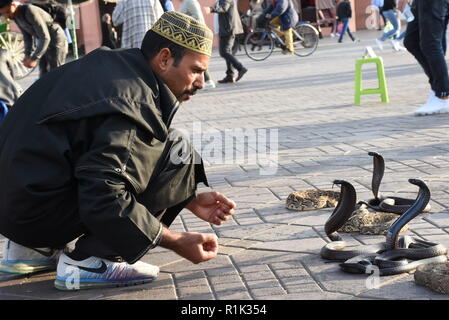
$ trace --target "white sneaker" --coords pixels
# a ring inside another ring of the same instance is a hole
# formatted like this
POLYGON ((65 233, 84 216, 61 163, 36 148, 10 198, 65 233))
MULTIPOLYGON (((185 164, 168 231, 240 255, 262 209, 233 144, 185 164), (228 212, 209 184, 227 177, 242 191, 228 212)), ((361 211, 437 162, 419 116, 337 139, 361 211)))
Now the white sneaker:
POLYGON ((100 258, 94 257, 90 257, 81 261, 77 261, 70 258, 65 254, 62 254, 59 259, 56 279, 54 284, 57 289, 62 290, 74 290, 94 288, 115 287, 135 285, 150 282, 157 278, 159 271, 159 267, 139 261, 131 265, 125 262, 115 262, 100 258))
POLYGON ((204 90, 205 89, 211 89, 216 88, 216 85, 214 81, 213 80, 209 80, 205 82, 204 90))
POLYGON ((333 38, 335 37, 335 34, 334 33, 330 33, 330 37, 333 38))
POLYGON ((430 98, 432 97, 429 97, 429 101, 413 113, 417 116, 420 116, 436 114, 443 113, 449 113, 449 100, 444 100, 436 97, 430 98))
POLYGON ((44 271, 51 271, 56 269, 57 260, 62 251, 48 248, 41 248, 31 249, 20 245, 6 238, 3 249, 3 258, 0 262, 0 272, 16 274, 27 274, 44 271))
POLYGON ((383 45, 382 41, 381 41, 378 39, 375 40, 375 41, 377 45, 382 52, 383 49, 383 45))
POLYGON ((395 51, 399 51, 400 49, 399 50, 399 45, 398 41, 397 41, 393 39, 391 41, 392 46, 395 51))

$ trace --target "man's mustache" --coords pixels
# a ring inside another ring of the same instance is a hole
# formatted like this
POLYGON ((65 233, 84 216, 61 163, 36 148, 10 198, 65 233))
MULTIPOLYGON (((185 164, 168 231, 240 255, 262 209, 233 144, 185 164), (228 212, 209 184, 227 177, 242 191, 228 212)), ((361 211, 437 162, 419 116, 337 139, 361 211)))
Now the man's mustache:
POLYGON ((194 95, 196 94, 197 90, 199 90, 199 88, 197 87, 193 87, 193 88, 189 90, 185 90, 183 93, 183 94, 194 95))

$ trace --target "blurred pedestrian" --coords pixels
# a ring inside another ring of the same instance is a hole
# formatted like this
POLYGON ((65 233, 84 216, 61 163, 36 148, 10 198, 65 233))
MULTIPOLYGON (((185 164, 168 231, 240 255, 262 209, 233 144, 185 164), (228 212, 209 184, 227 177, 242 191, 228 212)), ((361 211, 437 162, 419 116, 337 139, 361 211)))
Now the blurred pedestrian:
POLYGON ((337 7, 337 15, 338 19, 343 25, 338 41, 339 43, 343 43, 342 42, 345 32, 347 32, 352 41, 355 43, 356 39, 353 35, 350 30, 349 24, 350 20, 352 17, 352 11, 351 4, 349 0, 341 0, 337 7))
POLYGON ((429 93, 429 97, 426 103, 415 111, 416 116, 443 113, 449 113, 449 78, 447 65, 444 54, 443 37, 446 31, 448 10, 448 4, 447 0, 414 0, 412 7, 412 12, 414 16, 414 20, 408 23, 404 44, 408 51, 412 53, 423 69, 428 78, 431 89, 429 93))
POLYGON ((391 41, 393 48, 397 51, 401 50, 398 46, 399 42, 396 39, 396 35, 398 32, 400 27, 397 7, 397 0, 384 0, 384 4, 382 8, 382 13, 386 21, 390 23, 392 27, 389 31, 383 33, 380 38, 376 39, 376 43, 380 50, 383 50, 383 43, 391 37, 393 37, 391 41))
POLYGON ((112 21, 114 26, 124 25, 122 27, 121 43, 119 47, 126 48, 139 48, 147 30, 149 30, 152 26, 163 13, 164 11, 159 1, 160 0, 122 0, 117 3, 112 15, 112 21))
POLYGON ((207 13, 218 13, 219 31, 219 52, 221 57, 225 59, 227 67, 225 78, 217 82, 221 83, 233 83, 239 81, 248 70, 245 68, 231 52, 233 47, 236 35, 243 33, 243 28, 237 8, 234 0, 218 0, 214 7, 210 7, 206 9, 207 13), (234 78, 234 69, 236 69, 238 73, 236 78, 234 78))
MULTIPOLYGON (((204 16, 203 15, 200 4, 199 4, 198 0, 183 0, 180 7, 179 12, 186 14, 190 16, 204 24, 205 24, 204 16)), ((205 89, 211 89, 216 87, 215 83, 211 78, 209 73, 207 69, 204 74, 205 80, 205 89)))
POLYGON ((102 28, 102 46, 105 46, 110 48, 113 49, 119 48, 118 40, 116 31, 112 25, 112 18, 110 14, 106 13, 102 16, 101 26, 102 28))
POLYGON ((39 69, 40 77, 59 66, 64 65, 68 49, 68 45, 66 36, 61 26, 44 10, 32 4, 24 4, 10 0, 0 0, 0 14, 16 23, 23 35, 25 50, 25 56, 23 61, 24 67, 33 68, 39 65, 39 69))

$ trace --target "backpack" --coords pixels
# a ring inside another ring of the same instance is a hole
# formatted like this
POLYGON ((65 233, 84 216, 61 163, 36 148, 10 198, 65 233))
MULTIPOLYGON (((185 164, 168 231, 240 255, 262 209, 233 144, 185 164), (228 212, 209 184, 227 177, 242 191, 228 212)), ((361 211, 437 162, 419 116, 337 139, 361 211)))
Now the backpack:
POLYGON ((48 13, 49 13, 53 20, 61 26, 63 30, 67 28, 67 20, 68 16, 66 12, 66 8, 63 6, 50 1, 48 2, 34 2, 30 3, 42 9, 48 13))

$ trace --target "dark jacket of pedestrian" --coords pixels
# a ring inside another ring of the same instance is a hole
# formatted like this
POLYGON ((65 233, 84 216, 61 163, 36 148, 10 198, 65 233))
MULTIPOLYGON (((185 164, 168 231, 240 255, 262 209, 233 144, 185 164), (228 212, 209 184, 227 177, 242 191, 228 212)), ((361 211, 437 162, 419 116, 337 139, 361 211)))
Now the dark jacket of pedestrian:
MULTIPOLYGON (((153 73, 140 49, 116 50, 100 48, 80 59, 65 65, 55 70, 29 88, 19 99, 0 127, 0 187, 1 191, 0 212, 0 234, 24 246, 43 247, 54 247, 57 241, 62 245, 82 235, 91 233, 129 263, 133 263, 161 241, 163 223, 170 226, 171 220, 159 221, 155 216, 173 203, 181 203, 192 196, 191 191, 196 189, 196 177, 207 184, 202 163, 197 165, 193 176, 190 171, 181 172, 184 176, 175 175, 175 170, 161 171, 159 160, 167 142, 171 121, 179 105, 177 99, 164 83, 153 73), (146 190, 156 175, 159 179, 153 190, 146 190)), ((192 165, 186 166, 184 170, 192 170, 192 165)))
POLYGON ((395 9, 397 6, 396 0, 384 0, 384 4, 382 8, 382 11, 386 11, 395 9))
POLYGON ((235 35, 243 33, 243 28, 239 14, 236 6, 234 0, 219 0, 215 7, 211 7, 211 12, 218 13, 219 31, 219 36, 224 36, 235 35))
POLYGON ((295 26, 298 22, 299 18, 297 13, 291 0, 273 0, 269 5, 264 11, 263 15, 271 14, 271 18, 280 17, 281 23, 281 30, 287 30, 295 26))
POLYGON ((338 19, 352 18, 352 10, 350 2, 344 0, 338 4, 337 11, 337 15, 338 19))
POLYGON ((119 48, 118 40, 116 36, 116 34, 111 23, 108 23, 104 21, 103 20, 101 24, 102 30, 102 46, 105 46, 110 48, 113 49, 119 48))
POLYGON ((19 97, 22 91, 22 89, 16 81, 14 80, 12 72, 12 68, 7 51, 4 49, 0 49, 0 100, 4 102, 10 108, 19 97))

